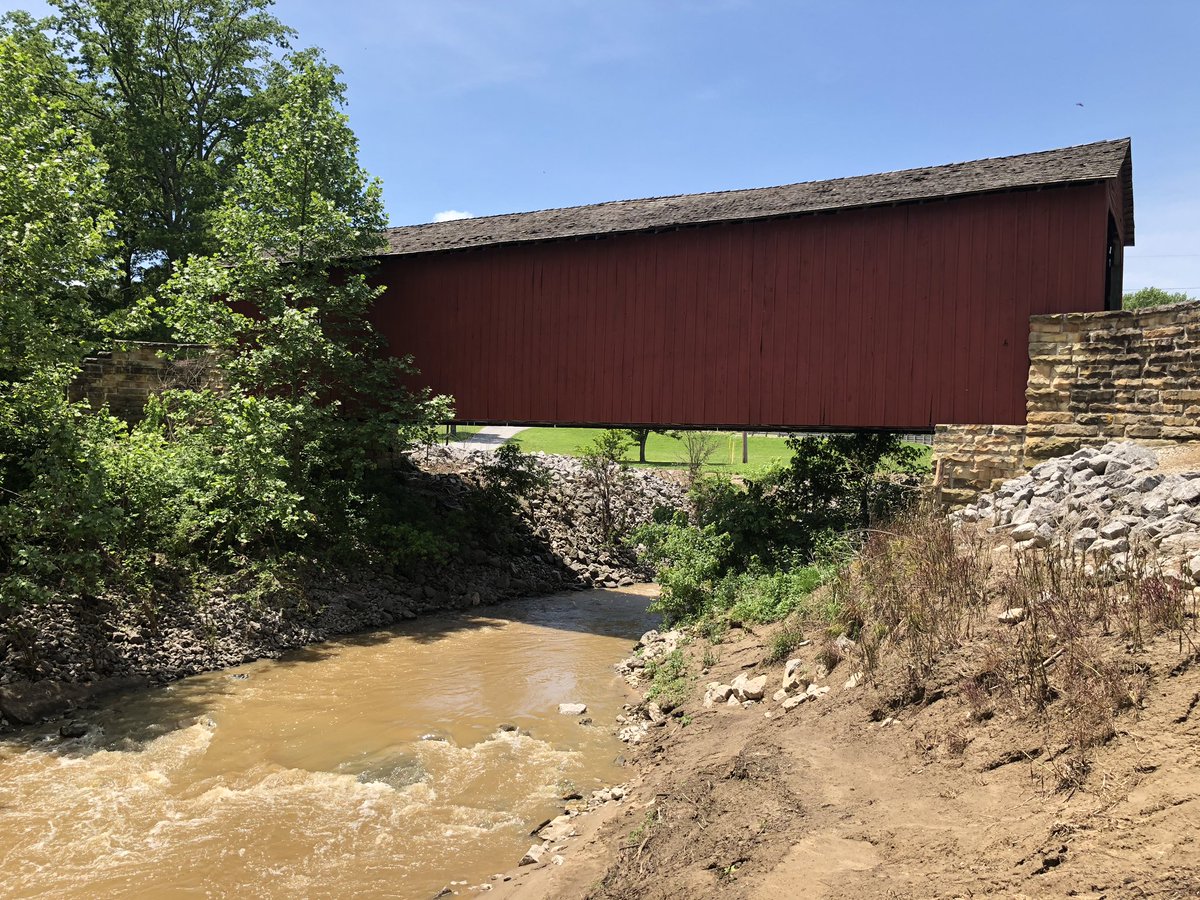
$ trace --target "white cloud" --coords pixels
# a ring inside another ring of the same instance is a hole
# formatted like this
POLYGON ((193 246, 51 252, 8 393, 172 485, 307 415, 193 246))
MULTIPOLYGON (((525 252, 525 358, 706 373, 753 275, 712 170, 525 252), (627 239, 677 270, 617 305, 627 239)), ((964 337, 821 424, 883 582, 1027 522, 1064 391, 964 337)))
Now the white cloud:
POLYGON ((472 213, 464 211, 451 209, 435 213, 433 222, 443 222, 470 218, 474 217, 472 213))

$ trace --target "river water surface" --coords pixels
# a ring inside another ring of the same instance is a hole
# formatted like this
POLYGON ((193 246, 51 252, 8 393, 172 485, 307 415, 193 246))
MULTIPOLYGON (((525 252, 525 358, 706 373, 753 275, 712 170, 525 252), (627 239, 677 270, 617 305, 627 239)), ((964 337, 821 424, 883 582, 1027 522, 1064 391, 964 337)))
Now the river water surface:
POLYGON ((514 864, 531 842, 529 830, 559 810, 558 798, 569 789, 590 790, 625 779, 611 725, 627 694, 611 666, 653 622, 646 610, 649 591, 644 587, 514 602, 472 614, 435 616, 228 670, 193 677, 166 687, 121 698, 77 717, 94 728, 85 738, 63 741, 49 725, 0 742, 0 895, 7 897, 430 897, 451 881, 478 883, 514 864), (587 703, 593 727, 556 713, 559 702, 587 703))

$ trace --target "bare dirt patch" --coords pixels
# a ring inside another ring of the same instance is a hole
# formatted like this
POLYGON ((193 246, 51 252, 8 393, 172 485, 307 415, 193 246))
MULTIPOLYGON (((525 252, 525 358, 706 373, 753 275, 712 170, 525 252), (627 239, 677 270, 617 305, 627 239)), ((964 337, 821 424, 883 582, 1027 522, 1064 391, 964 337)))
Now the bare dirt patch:
MULTIPOLYGON (((1130 657, 1145 677, 1144 696, 1117 717, 1114 734, 1091 752, 1085 777, 1064 779, 1066 752, 1042 720, 1001 705, 981 715, 978 699, 960 685, 978 669, 990 641, 1003 640, 1009 626, 993 625, 941 661, 925 696, 897 703, 896 684, 882 666, 876 681, 845 689, 851 662, 840 664, 826 679, 833 692, 786 712, 774 703, 704 709, 700 701, 705 680, 729 681, 742 670, 769 673, 772 691, 783 677, 782 664, 766 665, 772 631, 740 632, 718 648, 721 660, 697 680, 697 692, 665 726, 653 730, 631 759, 640 772, 626 804, 597 826, 590 844, 567 852, 565 864, 525 873, 499 888, 500 896, 620 898, 897 898, 1006 897, 1179 898, 1200 896, 1200 671, 1194 651, 1177 637, 1159 637, 1130 657)), ((799 653, 814 670, 819 640, 799 653)))

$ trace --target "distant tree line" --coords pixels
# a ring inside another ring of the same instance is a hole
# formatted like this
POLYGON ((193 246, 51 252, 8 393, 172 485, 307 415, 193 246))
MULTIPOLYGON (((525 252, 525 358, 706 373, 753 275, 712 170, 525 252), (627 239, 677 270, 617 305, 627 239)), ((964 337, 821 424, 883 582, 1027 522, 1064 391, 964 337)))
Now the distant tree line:
POLYGON ((1185 292, 1173 292, 1151 286, 1131 292, 1126 292, 1123 296, 1122 308, 1129 310, 1146 308, 1188 301, 1194 299, 1185 292))

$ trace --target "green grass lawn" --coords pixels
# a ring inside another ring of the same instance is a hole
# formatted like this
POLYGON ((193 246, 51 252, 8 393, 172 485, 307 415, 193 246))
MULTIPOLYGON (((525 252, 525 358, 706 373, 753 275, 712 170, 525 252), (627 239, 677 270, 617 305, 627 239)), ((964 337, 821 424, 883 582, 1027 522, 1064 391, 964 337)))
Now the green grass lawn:
MULTIPOLYGON (((786 462, 791 456, 784 435, 751 435, 748 440, 748 463, 742 464, 742 438, 740 432, 714 432, 718 438, 717 448, 709 466, 713 471, 741 474, 759 471, 777 462, 786 462)), ((564 455, 575 455, 581 447, 591 442, 601 429, 587 428, 556 428, 542 427, 526 429, 512 439, 525 452, 541 452, 564 455)), ((680 440, 660 434, 651 434, 646 447, 647 466, 684 468, 686 456, 684 445, 680 440)), ((626 456, 628 461, 637 466, 637 448, 635 444, 626 456)), ((919 444, 927 464, 930 456, 930 448, 919 444)))

